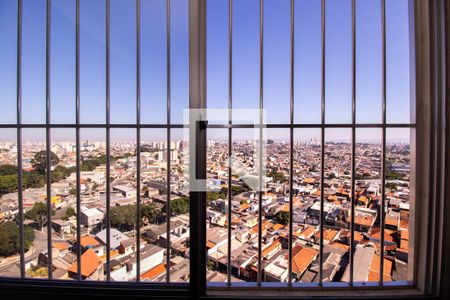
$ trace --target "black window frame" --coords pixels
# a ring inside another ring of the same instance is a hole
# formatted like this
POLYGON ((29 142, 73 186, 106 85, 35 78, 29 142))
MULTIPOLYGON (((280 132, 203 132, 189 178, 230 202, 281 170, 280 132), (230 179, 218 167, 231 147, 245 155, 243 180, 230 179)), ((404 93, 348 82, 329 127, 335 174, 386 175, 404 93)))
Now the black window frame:
MULTIPOLYGON (((206 290, 206 255, 204 247, 206 240, 205 214, 206 210, 205 192, 191 192, 190 220, 191 232, 191 242, 190 285, 172 284, 89 282, 0 278, 0 289, 4 295, 62 293, 92 294, 121 296, 138 295, 150 297, 172 296, 181 297, 195 296, 202 297, 224 296, 233 298, 274 296, 278 298, 319 296, 342 297, 437 297, 449 295, 449 288, 446 284, 450 276, 450 258, 444 254, 450 247, 450 221, 444 216, 450 212, 449 198, 450 190, 446 183, 450 178, 450 168, 447 161, 450 157, 449 136, 450 107, 449 94, 449 52, 448 39, 450 30, 449 3, 443 0, 410 0, 410 13, 414 20, 413 37, 414 44, 410 48, 415 52, 411 64, 414 76, 412 84, 416 110, 415 140, 416 150, 413 157, 415 163, 416 175, 412 183, 416 206, 414 235, 420 237, 414 246, 414 261, 415 273, 413 285, 408 287, 398 286, 385 287, 377 286, 356 286, 312 288, 247 287, 237 289, 219 288, 206 290)), ((189 102, 191 108, 206 108, 206 0, 189 0, 189 7, 189 79, 189 102)), ((18 102, 17 125, 0 124, 0 128, 17 128, 17 136, 20 141, 22 128, 46 128, 48 145, 51 128, 75 127, 72 125, 50 124, 49 119, 50 94, 47 92, 47 122, 45 126, 21 123, 20 102, 18 102)), ((108 118, 106 125, 79 124, 79 115, 77 115, 77 131, 81 128, 106 128, 107 132, 112 128, 158 128, 162 125, 148 124, 118 125, 109 123, 108 118)), ((198 136, 198 144, 204 151, 204 158, 196 161, 196 168, 200 177, 206 177, 206 131, 202 130, 198 136)), ((183 128, 183 125, 169 124, 162 128, 183 128)), ((18 72, 18 98, 20 98, 21 86, 18 72)), ((49 80, 47 80, 47 91, 49 91, 49 80)), ((76 103, 79 110, 79 96, 76 103)), ((17 66, 22 66, 19 58, 17 66)), ((23 210, 20 215, 23 220, 23 210)))

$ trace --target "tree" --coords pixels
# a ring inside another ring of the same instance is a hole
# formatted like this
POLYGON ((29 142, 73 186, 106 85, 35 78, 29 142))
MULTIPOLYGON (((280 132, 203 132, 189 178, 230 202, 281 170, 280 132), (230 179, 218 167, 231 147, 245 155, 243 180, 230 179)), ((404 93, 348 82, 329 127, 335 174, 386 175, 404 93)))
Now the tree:
MULTIPOLYGON (((43 175, 46 174, 47 164, 47 154, 45 150, 44 151, 40 151, 36 153, 32 162, 33 167, 38 173, 43 175)), ((58 165, 59 161, 59 159, 57 155, 53 152, 51 152, 50 155, 51 160, 50 162, 52 166, 54 166, 58 165)))
MULTIPOLYGON (((36 202, 33 206, 31 210, 30 210, 25 213, 25 218, 28 219, 35 221, 38 225, 41 232, 42 230, 44 225, 47 221, 47 205, 44 203, 40 202, 36 202)), ((54 215, 55 211, 52 209, 50 214, 54 215)))
POLYGON ((126 205, 124 206, 116 206, 111 208, 110 213, 110 218, 111 226, 117 228, 121 231, 129 231, 134 229, 136 221, 136 205, 126 205))
POLYGON ((16 191, 18 187, 18 184, 17 175, 3 175, 5 176, 0 176, 0 195, 2 195, 16 191))
MULTIPOLYGON (((0 225, 0 256, 5 257, 17 254, 20 252, 20 236, 19 227, 14 221, 10 221, 0 225)), ((25 253, 29 249, 34 239, 34 233, 32 229, 25 226, 24 229, 24 239, 25 253)))
MULTIPOLYGON (((189 201, 188 197, 181 197, 170 201, 171 208, 171 212, 176 215, 183 214, 187 213, 189 210, 189 201)), ((163 208, 163 212, 166 212, 166 204, 163 208)))
POLYGON ((149 223, 154 222, 157 217, 159 216, 159 212, 156 208, 155 204, 151 203, 144 205, 141 208, 141 215, 142 221, 148 224, 149 223))
POLYGON ((289 223, 289 213, 286 211, 278 211, 280 212, 276 213, 275 218, 279 224, 286 225, 289 223))
POLYGON ((18 167, 14 165, 5 164, 0 166, 0 176, 9 175, 13 175, 17 174, 18 170, 18 167))
POLYGON ((68 220, 68 219, 76 214, 75 209, 71 207, 67 208, 67 209, 65 213, 65 219, 68 220))

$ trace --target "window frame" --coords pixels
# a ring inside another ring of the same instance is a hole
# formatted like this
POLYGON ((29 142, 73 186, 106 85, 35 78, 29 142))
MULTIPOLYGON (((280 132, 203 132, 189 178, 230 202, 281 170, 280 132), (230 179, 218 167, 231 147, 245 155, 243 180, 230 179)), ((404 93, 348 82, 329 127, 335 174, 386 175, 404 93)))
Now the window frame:
MULTIPOLYGON (((127 296, 131 293, 149 297, 171 296, 184 297, 194 296, 203 297, 215 296, 240 297, 274 296, 278 298, 319 296, 348 297, 369 297, 374 298, 390 296, 405 297, 409 296, 438 297, 440 291, 448 293, 445 278, 449 279, 449 268, 443 268, 442 263, 449 263, 449 258, 444 256, 444 250, 449 248, 450 222, 443 216, 448 209, 449 186, 444 184, 450 177, 450 169, 445 167, 450 154, 448 140, 449 128, 445 126, 449 120, 448 76, 448 46, 445 37, 449 28, 449 5, 443 0, 430 1, 418 0, 409 0, 410 15, 413 19, 412 30, 411 49, 414 53, 411 63, 412 76, 411 80, 412 104, 419 113, 415 116, 416 126, 412 149, 411 170, 416 174, 411 183, 412 199, 416 199, 415 204, 415 217, 412 223, 414 236, 422 238, 415 240, 412 246, 414 273, 412 286, 399 286, 395 284, 388 284, 384 287, 366 285, 295 288, 270 286, 233 288, 209 287, 206 291, 206 254, 203 246, 206 240, 205 214, 206 208, 205 193, 191 192, 190 221, 192 241, 191 248, 190 281, 189 285, 177 284, 94 282, 0 278, 0 289, 4 294, 67 293, 127 296)), ((189 102, 191 108, 206 108, 206 0, 189 0, 189 90, 189 102)), ((196 161, 197 170, 206 170, 206 155, 204 160, 196 161)), ((206 153, 206 130, 200 136, 199 143, 205 143, 204 152, 206 153)), ((107 128, 124 127, 123 125, 106 124, 107 128)), ((37 126, 21 124, 20 128, 32 128, 37 126)), ((17 128, 11 125, 0 125, 0 128, 17 128)), ((183 126, 167 125, 167 128, 182 128, 183 126)), ((80 125, 80 127, 92 128, 97 126, 80 125)), ((135 125, 141 128, 153 126, 135 125)), ((48 129, 54 126, 47 124, 48 129)))

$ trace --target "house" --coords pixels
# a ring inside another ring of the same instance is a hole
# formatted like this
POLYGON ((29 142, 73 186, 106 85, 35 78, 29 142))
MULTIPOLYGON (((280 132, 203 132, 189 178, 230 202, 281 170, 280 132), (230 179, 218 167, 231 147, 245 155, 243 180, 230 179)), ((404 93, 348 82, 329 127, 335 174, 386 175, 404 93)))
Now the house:
MULTIPOLYGON (((118 230, 114 228, 110 228, 110 249, 118 249, 121 244, 121 242, 129 239, 130 238, 118 230)), ((105 229, 96 234, 96 238, 104 245, 108 244, 107 243, 107 230, 105 229)))
MULTIPOLYGON (((130 253, 130 254, 112 259, 110 264, 111 268, 110 274, 113 281, 131 281, 136 279, 136 265, 137 260, 136 253, 130 253)), ((156 267, 164 263, 164 255, 165 249, 159 246, 151 244, 148 244, 141 248, 140 257, 140 265, 141 275, 156 267)))
POLYGON ((135 198, 137 193, 135 188, 123 185, 117 185, 113 187, 113 191, 119 192, 126 198, 135 198))
MULTIPOLYGON (((84 280, 104 280, 104 274, 103 263, 92 249, 87 249, 81 256, 81 278, 84 280)), ((69 267, 68 271, 69 277, 76 280, 78 271, 77 263, 76 261, 69 267)))
POLYGON ((97 225, 103 222, 104 216, 103 212, 96 208, 89 208, 91 209, 86 208, 82 208, 80 214, 80 224, 87 227, 92 227, 97 225))
POLYGON ((292 274, 293 278, 298 279, 300 278, 310 265, 317 257, 319 255, 319 251, 315 249, 299 244, 296 244, 292 250, 292 274))

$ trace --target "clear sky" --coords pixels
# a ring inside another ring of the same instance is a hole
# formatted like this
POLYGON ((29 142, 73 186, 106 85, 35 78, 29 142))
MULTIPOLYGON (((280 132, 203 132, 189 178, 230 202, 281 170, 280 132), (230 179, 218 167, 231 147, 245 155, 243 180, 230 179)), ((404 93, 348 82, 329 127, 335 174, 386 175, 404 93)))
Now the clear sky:
MULTIPOLYGON (((296 123, 320 123, 321 93, 321 0, 295 0, 295 102, 294 117, 296 123)), ((326 0, 326 123, 351 123, 351 0, 326 0)), ((146 123, 166 123, 166 0, 141 0, 141 122, 146 123)), ((264 0, 264 101, 269 123, 289 123, 289 91, 290 0, 264 0)), ((136 119, 136 39, 135 0, 111 0, 111 123, 134 123, 136 119)), ((381 0, 356 0, 357 10, 356 63, 357 123, 381 123, 381 0)), ((80 62, 81 66, 81 123, 105 123, 105 0, 81 0, 80 62)), ((75 123, 75 0, 52 0, 51 71, 51 122, 56 123, 75 123)), ((259 103, 259 0, 233 0, 233 106, 239 108, 257 108, 259 103)), ((387 0, 387 121, 393 123, 410 123, 410 70, 408 8, 408 0, 387 0)), ((23 0, 23 123, 45 123, 45 0, 23 0)), ((228 0, 209 0, 207 4, 207 99, 209 107, 224 108, 228 107, 228 0)), ((182 123, 183 110, 188 104, 188 0, 171 0, 171 123, 182 123)), ((0 123, 16 123, 16 44, 17 0, 0 0, 0 123)), ((393 130, 392 139, 409 140, 404 130, 393 130)), ((348 133, 337 130, 327 138, 339 140, 348 133)), ((360 137, 373 140, 371 132, 361 130, 360 137)), ((155 131, 155 138, 164 138, 164 131, 155 131)), ((124 139, 129 139, 129 131, 122 131, 124 139)), ((7 136, 6 130, 0 135, 7 136)))

